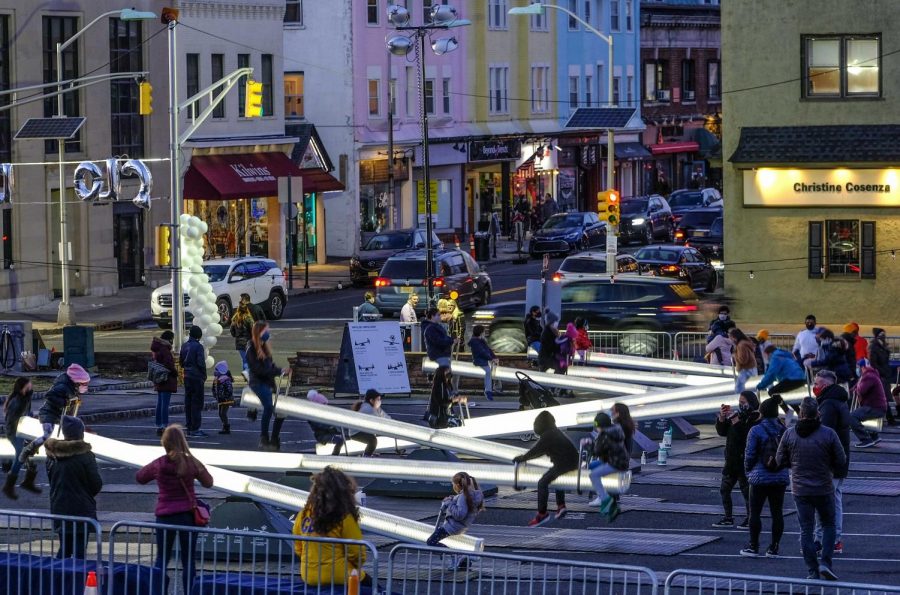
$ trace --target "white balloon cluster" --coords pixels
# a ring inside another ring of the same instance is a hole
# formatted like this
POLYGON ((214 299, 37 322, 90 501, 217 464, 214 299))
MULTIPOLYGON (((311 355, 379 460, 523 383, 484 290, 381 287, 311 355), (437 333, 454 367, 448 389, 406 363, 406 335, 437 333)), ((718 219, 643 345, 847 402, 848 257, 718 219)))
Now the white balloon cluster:
POLYGON ((183 272, 181 277, 183 290, 190 296, 189 308, 193 316, 193 324, 199 326, 203 333, 201 341, 205 348, 207 369, 211 369, 215 363, 213 357, 209 354, 223 331, 216 302, 216 297, 208 278, 202 267, 203 253, 203 236, 208 230, 207 224, 195 216, 182 214, 179 222, 181 267, 183 272))

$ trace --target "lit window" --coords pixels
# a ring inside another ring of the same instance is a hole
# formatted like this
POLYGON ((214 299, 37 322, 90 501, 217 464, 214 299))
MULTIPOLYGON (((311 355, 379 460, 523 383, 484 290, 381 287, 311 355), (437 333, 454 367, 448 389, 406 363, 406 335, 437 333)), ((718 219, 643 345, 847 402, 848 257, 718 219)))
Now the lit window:
POLYGON ((286 72, 284 75, 284 101, 285 107, 284 112, 286 118, 304 118, 304 72, 286 72))
POLYGON ((839 36, 804 36, 804 96, 809 98, 820 97, 873 97, 881 95, 881 82, 880 65, 881 59, 880 36, 864 36, 843 35, 839 36))

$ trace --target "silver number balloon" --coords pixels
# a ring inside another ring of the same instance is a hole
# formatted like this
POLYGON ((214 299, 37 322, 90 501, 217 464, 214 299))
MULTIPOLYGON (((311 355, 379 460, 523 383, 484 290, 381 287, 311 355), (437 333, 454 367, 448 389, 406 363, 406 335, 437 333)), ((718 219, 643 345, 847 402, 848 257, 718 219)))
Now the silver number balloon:
POLYGON ((119 167, 117 159, 113 158, 105 159, 106 170, 105 189, 98 194, 100 199, 113 201, 118 200, 120 193, 121 187, 119 167))
POLYGON ((14 188, 13 164, 9 163, 2 163, 0 166, 0 177, 3 177, 0 181, 0 204, 8 203, 12 204, 12 191, 14 188))
POLYGON ((140 160, 132 159, 128 159, 122 167, 122 173, 130 175, 132 174, 137 175, 141 183, 137 195, 132 200, 133 204, 140 208, 149 210, 151 205, 152 175, 144 162, 140 160))
POLYGON ((76 194, 81 200, 86 201, 95 199, 99 195, 102 185, 102 174, 98 166, 91 162, 86 161, 79 164, 76 168, 74 174, 74 187, 76 194), (88 189, 87 182, 88 177, 91 181, 91 185, 88 189))

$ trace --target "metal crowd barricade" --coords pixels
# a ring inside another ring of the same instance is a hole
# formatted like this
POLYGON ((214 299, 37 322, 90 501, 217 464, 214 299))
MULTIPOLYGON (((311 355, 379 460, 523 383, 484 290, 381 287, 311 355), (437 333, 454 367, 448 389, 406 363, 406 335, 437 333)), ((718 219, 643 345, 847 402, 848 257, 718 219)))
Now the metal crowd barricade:
POLYGON ((83 595, 88 571, 94 571, 102 575, 100 562, 102 558, 100 525, 95 519, 8 510, 1 510, 0 515, 0 534, 0 592, 12 594, 17 593, 33 595, 83 595))
POLYGON ((170 593, 232 595, 253 592, 284 592, 308 595, 343 595, 346 591, 350 573, 364 557, 362 569, 378 585, 378 552, 371 542, 340 539, 306 538, 287 534, 129 522, 118 522, 111 528, 109 536, 109 566, 116 575, 116 585, 127 585, 127 591, 113 590, 113 583, 109 584, 108 595, 162 595, 170 593), (311 559, 327 560, 328 564, 313 566, 311 559), (299 546, 305 551, 302 560, 296 550, 299 546), (160 554, 168 550, 168 560, 162 560, 160 554))
POLYGON ((593 350, 611 354, 661 358, 667 359, 671 357, 672 349, 672 335, 668 332, 635 330, 637 331, 588 331, 588 335, 592 343, 593 350))
POLYGON ((672 359, 674 359, 691 362, 704 360, 707 333, 703 332, 677 332, 673 338, 673 344, 672 359))
POLYGON ((399 322, 403 343, 404 351, 411 352, 423 352, 423 343, 422 339, 421 326, 418 322, 413 323, 399 322))
POLYGON ((713 571, 679 569, 671 572, 665 580, 664 595, 711 595, 761 593, 817 595, 875 595, 900 593, 900 586, 837 582, 773 576, 736 574, 713 571))
POLYGON ((543 595, 568 593, 595 594, 620 593, 626 595, 657 595, 657 580, 654 571, 644 567, 617 565, 548 558, 536 558, 493 553, 461 553, 446 549, 401 544, 394 547, 388 556, 387 592, 392 594, 413 595, 447 595, 485 593, 496 595, 543 595))

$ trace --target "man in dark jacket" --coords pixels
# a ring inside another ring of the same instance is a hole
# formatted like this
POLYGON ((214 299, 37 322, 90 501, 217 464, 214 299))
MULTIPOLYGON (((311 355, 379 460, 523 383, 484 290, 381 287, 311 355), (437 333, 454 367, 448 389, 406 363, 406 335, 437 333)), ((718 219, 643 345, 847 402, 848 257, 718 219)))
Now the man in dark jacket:
MULTIPOLYGON (((103 484, 95 457, 91 450, 91 446, 84 441, 84 424, 79 418, 64 416, 62 420, 62 431, 64 440, 48 439, 45 446, 47 457, 47 470, 50 483, 50 513, 57 515, 97 518, 96 496, 101 490, 103 484)), ((54 525, 60 537, 60 547, 56 557, 61 559, 70 557, 84 559, 87 542, 90 531, 90 525, 71 521, 54 521, 54 525)))
MULTIPOLYGON (((837 378, 834 373, 829 370, 820 370, 816 375, 813 389, 818 405, 821 424, 835 431, 841 443, 845 456, 845 462, 834 470, 833 478, 834 500, 835 534, 834 553, 843 554, 842 540, 842 488, 844 480, 847 477, 850 459, 850 446, 851 418, 848 405, 849 401, 847 391, 837 383, 837 378)), ((815 533, 816 540, 824 545, 822 524, 817 521, 815 533)))
MULTIPOLYGON (((563 432, 556 427, 555 419, 549 411, 543 410, 536 417, 534 421, 534 431, 539 437, 538 441, 528 452, 513 459, 514 463, 522 463, 546 455, 550 458, 552 465, 541 478, 538 483, 538 510, 536 515, 527 525, 532 527, 542 525, 550 520, 550 516, 547 511, 549 496, 549 485, 560 476, 577 468, 579 463, 579 455, 576 448, 563 432)), ((566 515, 565 492, 557 489, 556 494, 557 511, 554 517, 558 520, 566 515)))
POLYGON ((732 492, 735 485, 739 485, 745 504, 745 518, 738 526, 743 529, 749 527, 749 486, 744 467, 744 458, 747 438, 750 428, 759 418, 758 410, 759 402, 755 393, 751 391, 743 391, 739 397, 739 408, 736 410, 727 405, 723 405, 718 414, 715 425, 718 435, 726 438, 724 455, 725 459, 720 487, 720 493, 724 510, 724 517, 712 525, 716 527, 734 527, 732 492))
POLYGON ((559 359, 560 345, 557 341, 559 334, 558 326, 559 318, 556 314, 548 310, 545 316, 545 324, 541 335, 538 362, 540 371, 545 371, 551 369, 556 373, 560 372, 559 359))
POLYGON ((524 327, 526 339, 526 351, 529 346, 534 348, 536 352, 539 351, 541 338, 543 329, 541 322, 541 310, 540 306, 535 305, 530 308, 524 322, 524 327))
POLYGON ((426 313, 426 319, 423 323, 423 334, 425 342, 426 352, 427 357, 441 366, 449 367, 454 341, 440 321, 440 313, 437 308, 431 306, 426 313))
POLYGON ((189 339, 181 348, 179 358, 184 375, 186 430, 187 437, 204 437, 209 436, 201 430, 204 393, 204 385, 207 378, 205 347, 200 343, 202 331, 199 326, 193 325, 189 331, 189 339))
POLYGON ((262 308, 257 304, 252 303, 249 293, 243 293, 240 297, 240 304, 246 304, 250 312, 254 322, 262 321, 266 321, 267 319, 262 308))
POLYGON ((852 382, 855 378, 855 372, 848 363, 847 354, 848 347, 843 339, 835 338, 833 332, 827 329, 823 329, 818 336, 821 355, 818 359, 809 358, 803 361, 805 366, 814 369, 824 368, 834 373, 838 382, 852 382))
MULTIPOLYGON (((889 425, 895 425, 896 421, 891 410, 890 402, 891 384, 893 377, 893 371, 890 365, 890 350, 887 344, 887 339, 885 330, 877 327, 873 329, 873 335, 874 339, 868 344, 868 357, 871 366, 878 370, 887 400, 886 418, 889 425)), ((900 416, 900 405, 898 405, 898 416, 900 416)))
POLYGON ((848 464, 838 435, 818 420, 820 408, 814 399, 808 397, 802 400, 800 408, 800 420, 797 425, 786 430, 777 450, 776 459, 779 466, 791 468, 791 487, 801 530, 801 546, 809 574, 807 578, 838 580, 831 567, 835 532, 835 503, 832 481, 833 475, 848 464), (821 520, 825 539, 822 543, 821 564, 817 559, 813 531, 817 513, 821 520))

